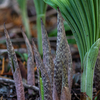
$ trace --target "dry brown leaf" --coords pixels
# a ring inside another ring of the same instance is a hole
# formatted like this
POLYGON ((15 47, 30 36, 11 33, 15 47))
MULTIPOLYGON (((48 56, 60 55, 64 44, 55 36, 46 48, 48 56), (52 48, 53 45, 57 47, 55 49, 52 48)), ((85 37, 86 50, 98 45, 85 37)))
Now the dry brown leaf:
POLYGON ((21 61, 22 60, 18 59, 18 62, 21 74, 22 78, 27 79, 27 71, 25 67, 21 61))

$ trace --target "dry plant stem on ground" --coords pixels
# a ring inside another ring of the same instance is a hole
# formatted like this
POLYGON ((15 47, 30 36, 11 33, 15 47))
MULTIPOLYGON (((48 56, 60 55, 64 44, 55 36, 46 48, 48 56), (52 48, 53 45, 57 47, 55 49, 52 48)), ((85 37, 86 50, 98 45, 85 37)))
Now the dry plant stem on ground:
MULTIPOLYGON (((29 41, 22 29, 21 28, 23 36, 25 40, 26 45, 28 54, 27 67, 27 83, 30 85, 35 85, 35 80, 34 67, 34 58, 31 45, 29 42, 29 41)), ((30 93, 28 94, 32 94, 33 91, 31 90, 27 91, 30 93)))
POLYGON ((9 36, 7 31, 4 25, 4 32, 5 34, 7 47, 9 60, 11 68, 12 68, 13 77, 14 77, 15 84, 17 95, 17 100, 25 100, 24 92, 24 88, 22 83, 22 79, 19 67, 17 60, 17 58, 13 47, 9 36))

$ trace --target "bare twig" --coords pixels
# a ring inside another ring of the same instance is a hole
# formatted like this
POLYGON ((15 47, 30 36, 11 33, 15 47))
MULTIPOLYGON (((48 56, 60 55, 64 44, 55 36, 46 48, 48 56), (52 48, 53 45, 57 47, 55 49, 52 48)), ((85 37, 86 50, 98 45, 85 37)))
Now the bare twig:
MULTIPOLYGON (((13 27, 13 23, 9 23, 7 24, 6 25, 7 30, 8 29, 12 27, 13 27)), ((4 29, 4 25, 0 25, 0 31, 4 29)))
MULTIPOLYGON (((35 91, 39 92, 39 88, 35 86, 29 85, 23 82, 23 86, 26 88, 31 89, 35 91)), ((16 84, 15 83, 15 81, 11 79, 3 78, 0 77, 0 83, 5 83, 3 82, 8 83, 16 84)))
MULTIPOLYGON (((22 53, 26 53, 26 49, 25 48, 21 48, 19 49, 15 49, 15 51, 22 53)), ((5 52, 7 52, 7 49, 0 49, 0 55, 4 53, 5 52)))
POLYGON ((72 89, 72 91, 77 99, 77 100, 81 100, 80 99, 74 91, 72 89))

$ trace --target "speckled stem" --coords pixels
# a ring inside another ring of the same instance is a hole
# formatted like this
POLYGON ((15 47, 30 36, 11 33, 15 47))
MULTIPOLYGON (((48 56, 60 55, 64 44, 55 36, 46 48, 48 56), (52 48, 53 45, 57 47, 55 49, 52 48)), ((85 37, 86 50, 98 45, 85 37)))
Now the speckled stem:
POLYGON ((46 30, 43 23, 42 19, 41 18, 41 23, 42 35, 42 39, 43 53, 43 63, 45 64, 45 68, 46 68, 50 81, 52 87, 53 86, 53 82, 54 70, 54 66, 53 59, 51 53, 51 49, 50 44, 46 30))
POLYGON ((22 79, 19 67, 17 60, 17 58, 13 47, 9 36, 7 31, 5 27, 3 28, 5 28, 4 31, 6 39, 7 49, 8 50, 9 62, 12 69, 13 76, 14 78, 15 84, 17 95, 17 100, 25 100, 24 91, 23 84, 22 83, 22 79))
POLYGON ((36 64, 39 69, 40 69, 43 83, 44 93, 44 100, 52 100, 52 93, 50 81, 46 70, 40 56, 39 52, 38 52, 36 47, 33 41, 33 49, 35 57, 36 64))
MULTIPOLYGON (((26 44, 28 54, 27 67, 27 83, 30 85, 35 85, 35 80, 34 67, 34 59, 31 45, 29 42, 29 41, 23 30, 22 29, 22 33, 26 44)), ((29 94, 32 94, 33 90, 29 90, 31 89, 28 90, 29 94)))
POLYGON ((68 79, 66 79, 67 82, 69 86, 69 87, 71 91, 72 77, 72 62, 71 55, 68 43, 66 39, 66 37, 63 23, 63 19, 59 10, 57 12, 57 32, 58 30, 57 37, 57 46, 56 55, 54 63, 55 64, 54 73, 54 79, 56 88, 58 93, 59 99, 60 99, 61 92, 62 86, 62 82, 61 84, 62 78, 62 74, 64 75, 62 72, 62 63, 63 61, 63 65, 65 68, 63 69, 67 71, 63 71, 67 73, 65 74, 68 75, 68 79))

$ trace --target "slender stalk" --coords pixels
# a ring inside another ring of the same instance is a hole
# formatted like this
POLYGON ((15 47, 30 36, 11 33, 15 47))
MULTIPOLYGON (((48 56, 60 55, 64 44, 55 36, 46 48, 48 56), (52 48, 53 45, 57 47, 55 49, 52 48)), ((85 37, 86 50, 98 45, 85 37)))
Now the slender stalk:
POLYGON ((43 54, 42 41, 41 26, 41 22, 40 18, 42 18, 45 23, 45 15, 44 13, 41 17, 41 15, 37 15, 37 38, 38 44, 38 48, 40 55, 44 55, 43 54))
POLYGON ((17 0, 21 11, 22 20, 26 31, 26 34, 29 40, 31 38, 31 34, 30 29, 29 22, 27 14, 27 0, 17 0))
POLYGON ((27 13, 22 13, 22 17, 23 23, 25 28, 26 34, 29 40, 30 40, 31 36, 30 28, 29 23, 28 16, 27 18, 27 13))
POLYGON ((43 0, 34 0, 35 7, 37 16, 37 35, 38 45, 38 49, 41 56, 43 55, 42 41, 41 27, 41 21, 40 19, 41 17, 45 25, 45 17, 47 5, 43 0))

